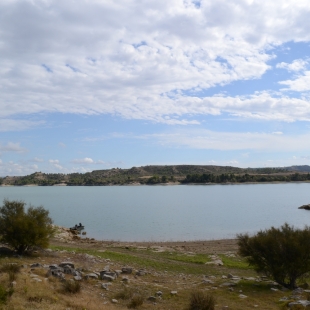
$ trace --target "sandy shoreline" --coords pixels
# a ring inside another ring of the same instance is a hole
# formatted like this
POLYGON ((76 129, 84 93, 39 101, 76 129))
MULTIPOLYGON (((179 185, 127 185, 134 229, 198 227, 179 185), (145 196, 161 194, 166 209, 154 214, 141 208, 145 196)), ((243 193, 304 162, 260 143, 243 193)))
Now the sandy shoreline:
POLYGON ((175 251, 199 253, 215 253, 236 252, 238 248, 236 239, 203 240, 191 241, 165 241, 159 242, 155 241, 133 242, 127 242, 108 240, 96 240, 93 238, 81 238, 72 233, 68 228, 56 226, 57 232, 51 242, 52 244, 56 245, 71 244, 83 248, 99 249, 105 247, 114 247, 128 249, 132 248, 141 249, 156 248, 171 251, 175 251))

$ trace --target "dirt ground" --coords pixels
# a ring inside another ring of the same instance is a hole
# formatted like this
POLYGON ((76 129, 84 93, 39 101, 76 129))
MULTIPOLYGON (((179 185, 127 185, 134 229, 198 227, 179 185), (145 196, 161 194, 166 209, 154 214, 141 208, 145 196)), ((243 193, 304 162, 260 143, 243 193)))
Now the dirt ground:
MULTIPOLYGON (((71 243, 75 246, 86 249, 94 249, 98 250, 103 248, 101 247, 116 248, 131 248, 129 247, 145 249, 146 248, 155 248, 159 250, 168 251, 175 250, 181 252, 191 252, 195 254, 208 254, 215 253, 220 254, 228 252, 237 252, 238 247, 236 239, 207 240, 202 241, 164 242, 125 242, 103 241, 85 239, 69 241, 67 243, 71 243)), ((53 238, 52 244, 58 246, 64 245, 65 243, 53 238)))

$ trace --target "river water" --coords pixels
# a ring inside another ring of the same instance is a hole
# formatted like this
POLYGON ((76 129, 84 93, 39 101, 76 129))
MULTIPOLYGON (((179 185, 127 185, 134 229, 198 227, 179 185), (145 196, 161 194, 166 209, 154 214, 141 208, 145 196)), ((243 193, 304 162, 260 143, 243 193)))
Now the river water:
POLYGON ((253 232, 273 226, 278 227, 286 222, 300 228, 310 224, 310 211, 297 209, 301 205, 310 203, 310 183, 285 183, 280 184, 207 185, 149 186, 108 186, 76 187, 57 186, 49 187, 0 187, 0 202, 4 199, 15 200, 22 200, 34 206, 42 206, 50 211, 50 215, 56 225, 70 227, 80 222, 84 225, 87 232, 87 236, 102 240, 137 241, 181 241, 232 238, 238 233, 253 232))

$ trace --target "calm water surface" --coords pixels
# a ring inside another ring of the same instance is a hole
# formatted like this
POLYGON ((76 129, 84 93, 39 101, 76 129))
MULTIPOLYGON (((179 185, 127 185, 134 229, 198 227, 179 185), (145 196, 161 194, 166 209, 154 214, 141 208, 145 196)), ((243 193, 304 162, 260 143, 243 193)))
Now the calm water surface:
POLYGON ((278 227, 286 222, 300 228, 306 225, 310 225, 310 211, 298 210, 298 206, 310 203, 310 183, 289 183, 287 184, 258 184, 236 185, 142 186, 72 187, 0 187, 0 202, 4 199, 15 200, 22 200, 34 206, 42 205, 49 210, 55 224, 68 227, 80 222, 85 226, 88 237, 105 240, 136 241, 166 241, 234 238, 236 233, 253 232, 272 226, 278 227))

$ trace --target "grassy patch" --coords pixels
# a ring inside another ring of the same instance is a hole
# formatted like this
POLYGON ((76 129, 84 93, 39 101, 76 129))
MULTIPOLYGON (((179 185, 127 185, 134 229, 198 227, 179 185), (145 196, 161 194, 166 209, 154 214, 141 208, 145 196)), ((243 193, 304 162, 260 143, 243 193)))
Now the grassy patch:
POLYGON ((192 257, 183 255, 182 256, 172 255, 172 257, 166 253, 148 253, 150 254, 143 257, 139 256, 137 252, 133 250, 126 252, 126 253, 114 251, 110 251, 100 252, 95 250, 74 248, 68 247, 58 247, 50 247, 53 249, 72 251, 79 253, 89 254, 98 257, 105 259, 110 259, 119 263, 139 268, 145 268, 154 269, 158 271, 166 271, 178 273, 201 274, 208 272, 210 269, 210 267, 201 263, 207 261, 206 257, 202 255, 196 255, 196 257, 192 257), (169 259, 165 257, 168 255, 169 259))
POLYGON ((228 257, 224 255, 219 255, 222 260, 224 264, 227 268, 242 269, 246 270, 253 269, 253 267, 248 264, 245 259, 241 259, 238 257, 228 257))
POLYGON ((199 254, 191 255, 181 253, 169 252, 162 252, 160 253, 153 253, 154 257, 161 257, 169 260, 182 262, 196 264, 204 264, 210 260, 207 255, 203 254, 199 254))

